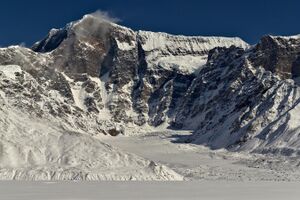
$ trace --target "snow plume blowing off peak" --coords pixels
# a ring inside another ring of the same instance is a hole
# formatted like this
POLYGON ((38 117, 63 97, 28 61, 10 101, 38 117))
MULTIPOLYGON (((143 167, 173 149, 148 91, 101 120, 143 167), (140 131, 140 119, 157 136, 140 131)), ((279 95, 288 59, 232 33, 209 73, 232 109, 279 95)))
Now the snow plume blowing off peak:
POLYGON ((105 11, 97 10, 96 12, 89 14, 87 14, 99 20, 100 21, 104 21, 114 23, 122 22, 121 21, 119 18, 114 17, 109 14, 109 12, 105 11))
POLYGON ((90 14, 85 15, 81 20, 74 24, 74 29, 77 36, 83 39, 87 37, 91 37, 101 38, 105 37, 108 32, 110 31, 111 23, 117 23, 121 21, 120 19, 113 17, 112 18, 108 12, 98 10, 98 11, 95 12, 90 14))
POLYGON ((60 29, 52 29, 46 38, 36 43, 32 48, 35 52, 47 53, 45 52, 51 52, 52 56, 55 57, 53 64, 54 67, 68 71, 71 73, 88 73, 92 69, 92 74, 95 76, 99 74, 97 68, 102 63, 102 59, 110 48, 111 33, 113 28, 117 26, 115 23, 120 21, 118 18, 112 17, 106 12, 99 10, 93 13, 85 15, 82 19, 72 22, 65 27, 60 29), (82 49, 84 49, 86 54, 90 56, 88 57, 82 55, 82 49), (87 66, 89 67, 82 67, 87 66))
POLYGON ((106 12, 99 10, 93 13, 85 15, 82 19, 72 22, 65 27, 60 29, 52 29, 48 35, 42 40, 34 44, 32 48, 34 51, 39 52, 45 53, 46 52, 50 52, 54 50, 58 47, 66 40, 67 41, 65 45, 68 46, 72 45, 75 40, 85 41, 99 39, 103 41, 107 40, 107 36, 111 29, 113 23, 121 22, 118 18, 112 17, 106 12))

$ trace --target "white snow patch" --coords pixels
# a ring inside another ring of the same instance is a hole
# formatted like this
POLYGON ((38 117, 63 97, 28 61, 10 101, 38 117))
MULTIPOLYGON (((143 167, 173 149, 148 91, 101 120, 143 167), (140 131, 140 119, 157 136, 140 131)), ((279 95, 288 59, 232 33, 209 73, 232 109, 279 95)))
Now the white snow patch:
POLYGON ((82 87, 83 82, 77 82, 75 83, 73 79, 72 79, 64 73, 62 73, 62 74, 67 81, 69 82, 71 91, 73 96, 74 102, 77 107, 85 111, 87 110, 85 105, 84 104, 84 100, 86 97, 86 93, 82 87))
POLYGON ((121 50, 128 51, 134 49, 136 46, 135 42, 131 41, 130 43, 126 42, 120 42, 120 41, 116 39, 118 48, 121 50))
POLYGON ((20 66, 16 65, 0 65, 0 71, 2 71, 6 77, 7 77, 14 80, 16 76, 15 77, 15 73, 19 72, 20 74, 22 71, 22 70, 20 66))
POLYGON ((109 76, 109 73, 106 74, 99 78, 92 78, 92 80, 96 82, 100 88, 100 94, 102 99, 102 103, 104 106, 104 108, 100 111, 99 118, 100 119, 106 120, 111 118, 111 114, 109 109, 108 108, 108 104, 111 100, 112 97, 108 93, 106 89, 105 85, 108 80, 109 76))
POLYGON ((60 91, 54 90, 50 90, 48 93, 49 97, 57 101, 62 102, 63 102, 65 98, 58 92, 60 91))
POLYGON ((207 56, 193 56, 189 55, 183 56, 174 56, 170 55, 172 56, 162 57, 157 59, 154 63, 166 69, 176 69, 185 73, 193 73, 198 71, 202 69, 202 67, 206 64, 207 60, 207 56))
POLYGON ((283 36, 279 35, 275 36, 270 36, 273 38, 277 39, 278 38, 291 39, 300 39, 300 34, 296 35, 290 36, 283 36))
POLYGON ((249 45, 241 39, 237 37, 229 38, 231 37, 212 37, 194 36, 172 35, 166 33, 145 31, 139 31, 138 33, 144 42, 142 46, 145 51, 152 51, 156 49, 179 48, 194 51, 198 51, 209 50, 221 46, 229 47, 233 45, 240 47, 245 48, 249 47, 249 45))
POLYGON ((216 47, 226 47, 235 46, 240 47, 245 49, 250 46, 245 42, 239 38, 215 37, 187 36, 178 36, 172 35, 165 33, 157 33, 145 31, 140 31, 137 33, 141 43, 142 47, 146 54, 146 59, 149 65, 155 66, 159 66, 169 70, 175 68, 185 73, 195 73, 200 70, 202 66, 206 64, 208 52, 212 49, 216 47))

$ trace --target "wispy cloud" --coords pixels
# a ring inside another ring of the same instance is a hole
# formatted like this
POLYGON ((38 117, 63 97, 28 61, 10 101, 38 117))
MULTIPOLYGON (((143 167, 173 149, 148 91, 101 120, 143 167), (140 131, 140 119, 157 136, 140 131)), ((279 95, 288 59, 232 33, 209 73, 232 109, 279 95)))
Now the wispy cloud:
POLYGON ((97 10, 96 12, 89 14, 92 16, 96 18, 101 21, 105 21, 109 22, 118 23, 122 21, 119 18, 112 16, 109 12, 105 11, 97 10))

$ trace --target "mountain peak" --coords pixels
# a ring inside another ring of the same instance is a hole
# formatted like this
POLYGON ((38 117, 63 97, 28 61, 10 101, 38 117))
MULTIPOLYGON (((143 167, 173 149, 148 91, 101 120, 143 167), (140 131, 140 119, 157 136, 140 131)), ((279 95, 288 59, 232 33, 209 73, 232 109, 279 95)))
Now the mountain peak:
POLYGON ((300 76, 300 62, 299 58, 300 48, 300 39, 299 35, 297 36, 289 36, 291 37, 283 36, 275 36, 267 35, 262 37, 258 44, 253 48, 254 54, 252 60, 256 66, 263 66, 267 70, 272 72, 276 74, 283 79, 296 78, 300 76))
POLYGON ((78 38, 83 39, 89 38, 91 37, 101 39, 106 39, 112 35, 114 36, 117 34, 130 35, 141 38, 145 43, 147 39, 147 48, 152 49, 158 48, 162 46, 166 45, 166 41, 180 41, 178 42, 187 41, 193 41, 196 46, 200 43, 202 43, 203 49, 209 50, 213 47, 220 45, 224 45, 228 47, 232 45, 240 46, 246 49, 249 45, 241 39, 237 37, 214 37, 194 36, 174 35, 162 32, 156 32, 146 31, 138 30, 140 31, 135 31, 131 29, 117 24, 118 20, 110 17, 105 13, 100 12, 84 15, 82 19, 69 23, 66 27, 59 29, 52 29, 46 37, 46 38, 36 43, 32 48, 34 51, 41 52, 49 52, 57 48, 61 43, 64 40, 70 35, 75 34, 78 38))

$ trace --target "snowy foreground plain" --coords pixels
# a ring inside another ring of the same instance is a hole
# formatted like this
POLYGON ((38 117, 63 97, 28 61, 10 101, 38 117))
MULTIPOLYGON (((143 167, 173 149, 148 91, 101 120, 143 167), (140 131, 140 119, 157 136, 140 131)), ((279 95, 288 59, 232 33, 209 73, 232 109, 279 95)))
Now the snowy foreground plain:
POLYGON ((190 132, 176 131, 166 131, 160 132, 147 133, 143 135, 131 136, 109 137, 105 137, 100 140, 119 149, 123 152, 127 152, 164 165, 168 167, 184 177, 184 180, 208 180, 231 181, 300 181, 299 157, 284 157, 256 154, 251 154, 244 152, 230 152, 224 149, 214 150, 201 145, 182 143, 178 141, 190 134, 190 132))
POLYGON ((180 199, 181 200, 199 199, 212 200, 216 199, 225 200, 230 200, 241 199, 245 200, 261 199, 265 200, 290 199, 299 199, 300 191, 299 189, 300 183, 250 182, 234 182, 212 181, 189 181, 187 182, 77 182, 79 183, 64 182, 0 182, 0 199, 3 200, 86 200, 117 200, 121 199, 136 200, 140 200, 144 199, 155 200, 167 199, 174 200, 180 199))
POLYGON ((192 144, 187 144, 176 142, 178 137, 185 137, 190 132, 180 133, 178 136, 171 132, 158 132, 149 134, 134 136, 106 137, 101 137, 101 141, 111 145, 122 151, 133 154, 166 166, 183 176, 185 181, 171 181, 165 182, 161 181, 151 182, 134 181, 116 182, 107 181, 91 182, 44 182, 6 181, 0 182, 0 200, 67 200, 126 199, 130 200, 139 199, 180 199, 184 200, 195 199, 203 199, 207 200, 220 199, 224 200, 245 199, 270 199, 274 200, 279 199, 299 199, 300 191, 300 173, 297 167, 299 161, 291 159, 276 157, 267 157, 260 155, 241 153, 235 153, 224 150, 213 151, 203 146, 192 144))

